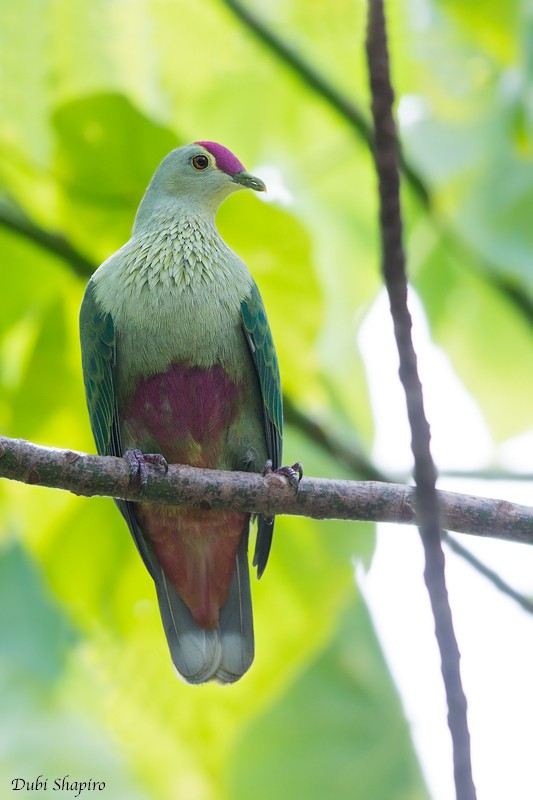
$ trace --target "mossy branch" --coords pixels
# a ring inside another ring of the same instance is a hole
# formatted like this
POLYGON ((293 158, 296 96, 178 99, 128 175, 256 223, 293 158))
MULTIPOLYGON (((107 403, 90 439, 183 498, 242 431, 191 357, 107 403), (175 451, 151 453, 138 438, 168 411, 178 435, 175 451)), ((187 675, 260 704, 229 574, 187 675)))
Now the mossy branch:
MULTIPOLYGON (((296 494, 285 477, 272 474, 264 476, 256 473, 217 471, 172 464, 166 473, 159 467, 147 465, 147 486, 140 486, 138 480, 132 478, 128 462, 123 458, 95 456, 73 451, 44 447, 24 440, 0 437, 0 477, 35 485, 65 490, 84 496, 106 496, 138 502, 143 501, 208 509, 232 508, 237 510, 272 515, 278 514, 297 515, 320 519, 329 518, 414 525, 416 513, 415 489, 410 486, 372 481, 351 481, 304 477, 296 494)), ((533 544, 533 508, 501 500, 441 491, 439 497, 444 525, 449 529, 461 533, 533 544)))

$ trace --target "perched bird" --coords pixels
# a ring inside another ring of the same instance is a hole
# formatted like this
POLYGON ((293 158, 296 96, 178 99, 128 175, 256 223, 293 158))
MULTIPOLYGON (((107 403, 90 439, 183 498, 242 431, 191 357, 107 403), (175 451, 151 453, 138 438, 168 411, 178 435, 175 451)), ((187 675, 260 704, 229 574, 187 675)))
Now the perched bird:
MULTIPOLYGON (((279 469, 281 455, 282 415, 280 380, 275 350, 260 293, 243 261, 223 242, 215 226, 215 214, 221 202, 237 189, 265 190, 264 182, 250 174, 227 148, 212 142, 199 142, 172 150, 159 165, 138 208, 130 240, 99 267, 90 280, 79 312, 84 382, 93 433, 99 454, 126 456, 143 479, 147 462, 184 464, 215 469, 261 471, 268 459, 279 469)), ((117 505, 124 516, 144 562, 155 583, 163 623, 175 668, 187 682, 197 684, 212 680, 224 683, 234 682, 247 671, 255 654, 247 552, 250 514, 228 510, 200 510, 118 500, 117 505)), ((272 521, 259 517, 254 562, 260 577, 268 558, 273 530, 272 521)))

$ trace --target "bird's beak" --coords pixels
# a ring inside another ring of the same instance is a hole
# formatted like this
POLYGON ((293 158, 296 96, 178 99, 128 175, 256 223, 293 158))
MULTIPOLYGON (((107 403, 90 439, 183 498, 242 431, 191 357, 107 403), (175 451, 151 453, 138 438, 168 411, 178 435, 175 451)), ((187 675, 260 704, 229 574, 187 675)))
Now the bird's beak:
POLYGON ((242 185, 243 187, 250 188, 256 191, 266 191, 266 186, 264 182, 260 179, 245 171, 241 171, 232 176, 232 181, 242 185))

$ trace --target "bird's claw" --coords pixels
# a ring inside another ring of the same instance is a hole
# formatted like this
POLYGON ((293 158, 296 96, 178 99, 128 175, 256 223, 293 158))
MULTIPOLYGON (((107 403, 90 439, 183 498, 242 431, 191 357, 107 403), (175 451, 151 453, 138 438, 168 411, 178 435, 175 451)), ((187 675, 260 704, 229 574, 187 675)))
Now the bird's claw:
POLYGON ((131 474, 131 479, 139 478, 141 486, 146 486, 148 477, 146 465, 151 464, 162 467, 166 473, 168 470, 168 464, 164 456, 158 453, 144 453, 136 448, 130 450, 126 450, 123 456, 129 463, 131 474))
POLYGON ((291 466, 282 466, 273 471, 276 474, 283 475, 288 478, 290 484, 297 493, 299 484, 303 476, 303 468, 301 462, 296 462, 291 466))
POLYGON ((291 466, 283 466, 273 470, 272 467, 272 462, 269 458, 265 464, 262 474, 265 476, 269 474, 275 474, 282 475, 288 478, 290 484, 297 493, 299 484, 303 476, 303 468, 301 462, 296 462, 291 466))
POLYGON ((265 464, 261 474, 264 477, 272 473, 273 469, 272 471, 273 464, 271 459, 268 459, 265 464))

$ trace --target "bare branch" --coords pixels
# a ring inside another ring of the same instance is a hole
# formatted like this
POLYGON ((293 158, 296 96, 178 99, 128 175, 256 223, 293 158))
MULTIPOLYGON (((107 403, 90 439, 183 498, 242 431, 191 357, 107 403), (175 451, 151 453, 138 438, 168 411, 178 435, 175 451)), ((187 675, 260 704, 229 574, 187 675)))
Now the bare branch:
MULTIPOLYGON (((253 473, 206 470, 171 464, 166 475, 159 467, 147 465, 148 481, 144 488, 132 481, 128 462, 123 458, 95 456, 73 451, 45 447, 22 440, 0 437, 0 476, 29 484, 67 490, 81 496, 105 496, 130 500, 196 507, 205 509, 230 508, 241 511, 269 514, 301 515, 318 519, 332 518, 376 522, 414 524, 416 512, 415 490, 409 486, 371 481, 356 481, 304 478, 296 495, 283 476, 253 473)), ((443 520, 447 527, 457 532, 533 544, 533 508, 499 500, 439 491, 443 520)))
POLYGON ((526 597, 511 586, 496 572, 479 559, 468 549, 464 547, 451 536, 447 532, 444 535, 444 541, 454 553, 462 558, 484 577, 491 582, 496 589, 518 604, 523 610, 530 614, 533 614, 533 601, 526 597))
POLYGON ((400 364, 400 378, 405 392, 411 435, 411 445, 414 458, 418 522, 425 554, 424 577, 435 621, 435 632, 440 652, 442 673, 448 705, 448 722, 453 744, 454 775, 457 800, 476 800, 476 791, 472 776, 470 742, 467 715, 467 703, 460 675, 460 654, 454 630, 446 583, 441 536, 440 511, 436 487, 436 471, 430 448, 430 429, 425 414, 423 395, 411 333, 411 319, 407 304, 407 282, 402 237, 403 232, 400 207, 399 150, 393 114, 394 96, 390 78, 387 39, 383 0, 370 0, 367 36, 367 50, 372 98, 372 110, 375 128, 375 159, 379 185, 381 234, 383 258, 382 267, 390 304, 400 364))
POLYGON ((5 197, 0 197, 0 225, 20 235, 67 262, 75 273, 83 277, 88 277, 97 267, 84 255, 64 236, 60 233, 47 230, 37 224, 16 204, 5 197))

